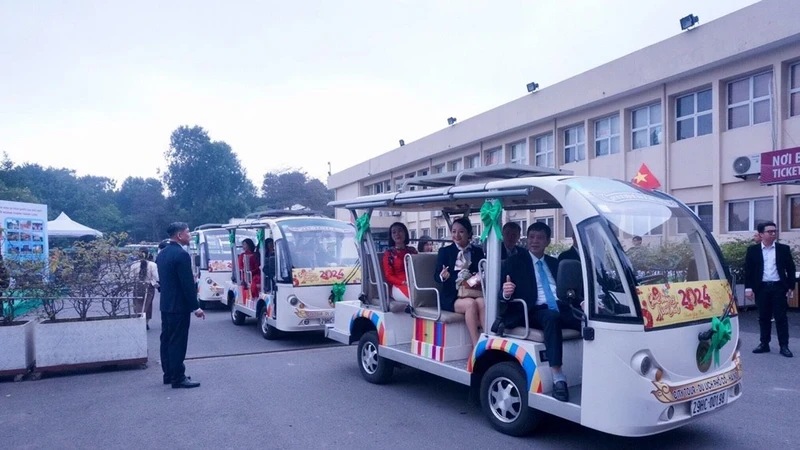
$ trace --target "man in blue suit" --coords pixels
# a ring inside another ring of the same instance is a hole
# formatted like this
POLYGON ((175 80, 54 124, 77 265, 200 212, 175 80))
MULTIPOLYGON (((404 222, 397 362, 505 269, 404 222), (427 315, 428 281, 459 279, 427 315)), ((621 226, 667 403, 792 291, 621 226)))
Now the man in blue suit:
POLYGON ((161 288, 160 304, 162 328, 160 339, 160 350, 164 384, 171 384, 173 388, 192 388, 199 387, 201 383, 191 381, 190 377, 186 377, 184 362, 187 348, 189 327, 192 313, 197 317, 205 319, 205 314, 198 304, 197 293, 191 266, 191 257, 182 246, 190 244, 189 226, 182 222, 176 222, 169 225, 167 231, 170 237, 170 242, 158 255, 156 260, 161 288))

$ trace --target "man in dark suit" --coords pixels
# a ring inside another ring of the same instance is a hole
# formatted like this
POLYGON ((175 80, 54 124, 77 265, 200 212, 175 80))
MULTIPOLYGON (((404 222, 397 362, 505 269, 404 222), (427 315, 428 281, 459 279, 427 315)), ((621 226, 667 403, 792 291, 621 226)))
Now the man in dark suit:
POLYGON ((564 260, 575 260, 580 261, 580 257, 577 248, 577 244, 575 238, 573 234, 572 241, 572 246, 568 249, 560 254, 559 253, 558 260, 559 263, 564 260))
MULTIPOLYGON (((544 253, 551 240, 551 230, 545 223, 537 222, 529 226, 527 232, 527 251, 521 251, 507 259, 503 264, 502 275, 504 282, 501 293, 502 299, 520 298, 526 302, 528 310, 528 319, 531 327, 542 329, 544 336, 547 356, 554 379, 553 397, 561 401, 569 401, 569 394, 566 378, 561 369, 562 363, 562 328, 580 329, 580 322, 571 313, 568 306, 560 307, 556 300, 556 279, 558 268, 558 260, 544 253)), ((505 328, 511 328, 524 324, 524 313, 521 303, 510 303, 502 318, 505 328)))
POLYGON ((759 311, 760 343, 752 353, 763 353, 770 352, 769 344, 771 339, 771 321, 774 316, 781 356, 790 357, 794 356, 787 346, 789 338, 787 313, 788 303, 788 298, 792 297, 796 281, 795 276, 795 267, 789 246, 775 242, 777 238, 777 226, 772 221, 758 224, 757 229, 761 239, 761 243, 750 246, 747 251, 745 259, 745 294, 748 299, 754 298, 759 311))
POLYGON ((184 362, 187 348, 189 327, 192 312, 196 317, 206 319, 203 310, 199 308, 196 289, 191 264, 191 256, 181 247, 190 243, 189 225, 182 222, 176 222, 169 225, 167 231, 170 237, 170 242, 158 255, 156 260, 161 288, 160 304, 162 327, 160 339, 160 350, 164 384, 171 384, 173 388, 190 388, 199 387, 201 383, 191 381, 190 377, 186 377, 184 362))
POLYGON ((522 248, 517 245, 520 239, 521 231, 520 225, 515 222, 507 222, 502 229, 502 235, 503 245, 501 251, 501 260, 505 260, 510 256, 517 254, 522 248))

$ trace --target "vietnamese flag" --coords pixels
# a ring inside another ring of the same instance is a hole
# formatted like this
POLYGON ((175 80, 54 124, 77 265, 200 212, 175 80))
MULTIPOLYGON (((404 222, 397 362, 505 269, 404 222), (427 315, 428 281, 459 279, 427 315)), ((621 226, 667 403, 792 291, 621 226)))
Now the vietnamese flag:
POLYGON ((645 189, 651 190, 659 188, 661 185, 657 179, 649 169, 646 164, 643 163, 640 168, 635 177, 632 179, 632 183, 636 185, 645 189))

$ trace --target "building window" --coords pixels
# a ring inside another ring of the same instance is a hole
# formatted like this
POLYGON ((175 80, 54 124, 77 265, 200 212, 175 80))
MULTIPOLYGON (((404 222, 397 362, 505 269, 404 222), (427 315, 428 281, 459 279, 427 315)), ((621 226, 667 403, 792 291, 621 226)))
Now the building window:
POLYGON ((527 157, 526 144, 524 141, 516 143, 510 145, 510 159, 512 164, 520 164, 524 165, 527 164, 527 157))
POLYGON ((502 151, 499 147, 495 149, 487 150, 485 153, 485 166, 497 165, 502 163, 502 151))
POLYGON ((437 239, 445 239, 446 237, 446 228, 444 227, 437 227, 437 239))
POLYGON ((377 194, 383 193, 385 191, 387 191, 386 192, 390 191, 389 186, 387 186, 382 182, 374 185, 374 193, 377 194), (384 190, 385 187, 387 188, 384 190))
POLYGON ((412 240, 416 240, 417 238, 417 230, 413 229, 412 229, 410 230, 409 231, 410 235, 410 239, 412 240))
POLYGON ((473 239, 478 237, 481 235, 482 229, 481 224, 474 224, 473 223, 472 228, 473 239))
POLYGON ((773 203, 772 199, 754 199, 756 200, 733 201, 727 203, 727 231, 731 232, 744 231, 754 231, 759 223, 773 220, 773 203))
POLYGON ((434 174, 438 174, 446 172, 445 171, 445 165, 443 164, 435 166, 432 169, 432 173, 434 174))
POLYGON ((595 148, 596 156, 600 156, 619 153, 620 142, 619 131, 619 115, 615 115, 610 117, 595 121, 595 148))
POLYGON ((800 229, 800 196, 793 196, 789 198, 789 225, 790 229, 800 229))
POLYGON ((771 93, 772 71, 729 82, 727 86, 728 129, 739 128, 769 121, 771 117, 771 93))
POLYGON ((364 186, 363 191, 363 195, 367 196, 369 195, 373 195, 374 191, 374 185, 367 185, 369 186, 364 186))
POLYGON ((423 176, 427 176, 429 172, 428 171, 427 169, 424 169, 417 172, 418 176, 422 177, 423 176))
POLYGON ((554 153, 554 141, 553 134, 549 134, 544 136, 538 137, 535 140, 535 165, 539 167, 555 168, 554 153))
POLYGON ((795 116, 800 115, 800 63, 796 63, 790 67, 790 116, 795 116))
POLYGON ((426 236, 430 237, 430 229, 428 228, 422 228, 421 232, 422 234, 422 236, 426 236))
POLYGON ((517 221, 512 221, 519 225, 521 230, 521 235, 522 237, 526 237, 527 235, 528 221, 526 220, 515 220, 517 221))
POLYGON ((552 232, 554 229, 554 218, 553 216, 549 216, 547 217, 540 217, 535 219, 535 222, 544 223, 549 226, 552 232))
POLYGON ((585 144, 585 130, 582 124, 568 129, 564 130, 564 149, 565 163, 578 162, 586 159, 585 144))
MULTIPOLYGON (((699 218, 701 223, 708 233, 713 230, 713 207, 711 203, 701 204, 687 205, 699 218)), ((685 221, 681 219, 678 223, 678 233, 684 234, 695 230, 685 221)))
POLYGON ((567 238, 572 238, 574 235, 574 231, 570 220, 568 216, 564 215, 563 217, 564 229, 564 237, 567 238))
POLYGON ((467 169, 471 169, 475 168, 480 167, 480 157, 479 153, 474 155, 466 156, 466 160, 465 164, 467 169))
POLYGON ((679 97, 676 100, 677 140, 681 140, 704 135, 711 134, 713 130, 712 119, 712 89, 708 89, 679 97))
POLYGON ((461 171, 463 166, 462 165, 462 161, 460 160, 456 160, 454 161, 450 161, 448 164, 448 171, 450 172, 454 172, 461 171))
POLYGON ((632 124, 632 149, 637 149, 661 144, 662 140, 662 122, 661 105, 660 102, 648 106, 633 110, 631 114, 632 124))

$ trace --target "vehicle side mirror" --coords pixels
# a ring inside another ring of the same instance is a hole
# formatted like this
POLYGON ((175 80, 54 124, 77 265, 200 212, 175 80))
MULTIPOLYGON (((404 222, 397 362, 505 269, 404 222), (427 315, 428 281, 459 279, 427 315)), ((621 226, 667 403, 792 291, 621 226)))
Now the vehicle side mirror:
POLYGON ((580 301, 583 296, 583 275, 580 261, 566 259, 560 262, 558 269, 557 280, 557 295, 558 299, 572 304, 580 301))

